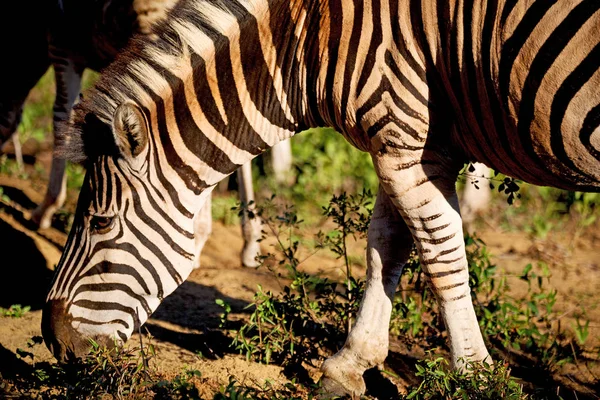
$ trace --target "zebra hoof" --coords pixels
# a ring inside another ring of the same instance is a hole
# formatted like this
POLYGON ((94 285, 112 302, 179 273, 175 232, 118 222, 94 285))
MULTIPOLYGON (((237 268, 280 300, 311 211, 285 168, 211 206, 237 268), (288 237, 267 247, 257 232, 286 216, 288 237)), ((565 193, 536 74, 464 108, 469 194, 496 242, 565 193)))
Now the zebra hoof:
POLYGON ((361 395, 365 394, 366 388, 364 380, 361 374, 341 368, 330 361, 335 361, 330 359, 325 361, 322 367, 323 375, 321 379, 321 399, 329 399, 348 395, 354 400, 360 399, 361 395))
POLYGON ((324 378, 321 382, 322 387, 318 399, 323 400, 336 399, 344 397, 348 395, 353 400, 359 400, 361 396, 360 394, 350 392, 342 385, 340 383, 328 378, 324 378))
POLYGON ((53 212, 49 211, 49 210, 42 207, 37 207, 31 214, 30 220, 32 225, 34 229, 46 229, 50 227, 52 220, 53 212))
POLYGON ((244 246, 242 253, 242 263, 244 267, 251 268, 256 268, 261 264, 257 260, 257 256, 261 255, 260 248, 257 242, 256 245, 252 245, 244 246))

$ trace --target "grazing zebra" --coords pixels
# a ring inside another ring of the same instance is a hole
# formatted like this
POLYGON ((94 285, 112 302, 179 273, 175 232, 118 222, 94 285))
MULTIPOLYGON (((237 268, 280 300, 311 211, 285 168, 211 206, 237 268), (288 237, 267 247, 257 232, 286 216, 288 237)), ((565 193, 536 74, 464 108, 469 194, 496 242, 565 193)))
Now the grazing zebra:
POLYGON ((366 289, 356 321, 342 349, 322 365, 324 385, 333 393, 364 393, 363 372, 386 359, 392 299, 403 267, 415 242, 428 282, 436 297, 449 338, 452 366, 461 369, 465 360, 490 360, 471 301, 466 258, 455 183, 464 161, 479 161, 498 171, 532 183, 582 191, 600 191, 600 3, 596 0, 568 1, 471 0, 467 1, 325 0, 181 0, 151 38, 136 40, 106 69, 89 96, 76 106, 68 124, 61 129, 60 154, 88 166, 74 223, 48 295, 42 323, 44 340, 58 360, 85 353, 88 337, 109 344, 115 337, 124 341, 190 273, 194 256, 193 221, 214 185, 265 150, 309 127, 331 126, 371 157, 381 184, 368 233, 366 289))

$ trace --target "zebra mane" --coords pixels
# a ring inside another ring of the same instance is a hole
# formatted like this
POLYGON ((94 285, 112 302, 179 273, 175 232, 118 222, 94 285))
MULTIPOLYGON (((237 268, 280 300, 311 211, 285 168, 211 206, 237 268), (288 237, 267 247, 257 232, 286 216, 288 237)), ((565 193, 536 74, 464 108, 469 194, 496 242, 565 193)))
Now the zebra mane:
POLYGON ((150 34, 134 36, 129 43, 117 56, 114 62, 102 71, 98 81, 86 92, 82 101, 74 107, 70 120, 57 127, 56 151, 62 158, 79 163, 96 158, 102 155, 119 156, 112 130, 113 116, 117 107, 125 101, 130 101, 140 106, 145 112, 150 113, 154 99, 160 97, 165 100, 174 95, 185 95, 173 89, 172 81, 168 81, 170 76, 179 76, 176 72, 183 69, 189 70, 191 63, 189 49, 209 55, 226 42, 218 39, 228 27, 237 22, 236 15, 247 13, 247 8, 254 6, 246 2, 244 6, 238 2, 248 0, 181 0, 167 13, 167 17, 155 24, 150 34), (190 25, 204 38, 199 38, 191 34, 190 25))

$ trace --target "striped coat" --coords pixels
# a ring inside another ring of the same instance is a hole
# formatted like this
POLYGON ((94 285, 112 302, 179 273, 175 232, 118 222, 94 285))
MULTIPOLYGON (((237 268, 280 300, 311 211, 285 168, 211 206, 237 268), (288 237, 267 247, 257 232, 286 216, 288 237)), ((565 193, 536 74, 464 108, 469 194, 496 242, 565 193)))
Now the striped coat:
POLYGON ((124 340, 190 272, 193 246, 193 221, 212 186, 240 166, 277 143, 309 127, 332 126, 352 143, 370 154, 381 184, 368 234, 366 290, 356 322, 343 348, 322 365, 327 390, 359 396, 365 389, 362 372, 384 361, 388 350, 388 330, 392 299, 401 271, 415 242, 428 282, 437 299, 448 334, 453 367, 462 369, 465 360, 490 361, 469 295, 468 274, 455 182, 464 161, 479 161, 506 174, 534 183, 575 190, 600 190, 600 56, 600 3, 594 0, 571 1, 493 0, 448 1, 344 0, 184 0, 178 4, 152 40, 136 41, 108 68, 89 98, 76 107, 72 120, 63 128, 59 147, 65 156, 88 163, 89 171, 79 201, 79 209, 44 310, 43 332, 47 344, 58 358, 85 352, 87 335, 106 342, 115 336, 124 340), (110 302, 102 294, 111 292, 110 302))

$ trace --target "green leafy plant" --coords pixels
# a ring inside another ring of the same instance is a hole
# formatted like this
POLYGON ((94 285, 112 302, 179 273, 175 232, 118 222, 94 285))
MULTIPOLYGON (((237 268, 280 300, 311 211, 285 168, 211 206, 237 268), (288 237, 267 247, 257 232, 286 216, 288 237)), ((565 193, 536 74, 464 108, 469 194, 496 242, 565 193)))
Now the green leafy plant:
POLYGON ((229 382, 226 386, 221 386, 218 393, 216 393, 212 400, 298 400, 313 399, 312 395, 301 388, 293 380, 282 388, 274 388, 270 381, 265 381, 261 388, 241 384, 231 376, 229 382))
POLYGON ((15 305, 11 305, 8 309, 2 308, 0 306, 0 316, 6 317, 19 318, 23 317, 24 315, 30 311, 31 307, 29 306, 23 306, 19 304, 13 304, 15 305))
POLYGON ((416 376, 422 378, 421 383, 416 387, 409 388, 406 398, 418 400, 425 399, 455 400, 470 399, 509 399, 519 400, 529 398, 523 392, 522 384, 510 377, 510 370, 507 364, 497 363, 493 366, 477 363, 466 363, 465 373, 450 370, 446 359, 440 357, 434 358, 430 358, 417 362, 416 367, 417 371, 416 376))
POLYGON ((92 348, 88 357, 72 364, 68 364, 63 367, 56 367, 58 373, 66 378, 65 394, 67 398, 97 397, 103 394, 112 394, 119 398, 136 395, 145 389, 151 379, 148 364, 149 358, 155 355, 153 345, 145 349, 130 349, 116 345, 111 348, 100 345, 94 341, 90 341, 92 348))
POLYGON ((4 188, 2 187, 0 187, 0 201, 1 201, 5 203, 9 203, 10 201, 10 200, 9 196, 4 193, 4 188))
POLYGON ((171 380, 161 380, 153 385, 152 388, 158 398, 171 399, 201 399, 199 391, 195 384, 191 381, 196 377, 200 377, 201 375, 200 371, 193 369, 189 369, 185 368, 183 372, 177 375, 171 380))
POLYGON ((371 193, 365 190, 360 196, 333 196, 328 207, 324 207, 324 215, 331 219, 336 228, 327 235, 320 232, 316 235, 316 251, 325 248, 331 249, 339 258, 343 258, 346 272, 344 290, 337 291, 337 283, 319 277, 310 275, 299 268, 302 262, 298 255, 300 243, 297 237, 301 222, 292 206, 276 206, 273 197, 252 212, 240 205, 239 213, 248 212, 249 218, 259 217, 268 231, 275 237, 278 251, 261 256, 261 262, 280 274, 282 270, 290 285, 285 286, 280 296, 259 288, 248 308, 253 310, 248 323, 244 324, 236 333, 232 345, 249 359, 256 359, 266 362, 296 363, 322 357, 319 353, 321 347, 330 347, 340 338, 341 330, 350 325, 351 318, 356 313, 363 288, 363 284, 352 277, 346 242, 351 235, 365 234, 370 216, 371 193))
POLYGON ((155 364, 156 352, 153 343, 143 343, 140 337, 140 346, 124 346, 116 345, 108 347, 90 340, 90 350, 88 355, 64 364, 35 363, 33 349, 44 341, 41 336, 36 336, 27 341, 27 349, 17 349, 17 355, 23 359, 30 359, 34 367, 30 376, 23 376, 18 389, 19 396, 41 398, 65 399, 113 398, 117 399, 144 398, 169 399, 199 399, 200 395, 194 380, 201 376, 199 371, 186 368, 172 379, 165 379, 157 372, 155 364))
POLYGON ((8 176, 17 176, 23 179, 27 179, 27 175, 22 171, 20 169, 17 163, 14 159, 10 159, 7 154, 0 154, 0 174, 8 176))
MULTIPOLYGON (((367 189, 363 189, 362 193, 357 196, 348 195, 344 192, 338 196, 334 195, 327 206, 323 208, 324 215, 331 219, 336 226, 334 230, 327 235, 319 233, 322 244, 330 249, 340 258, 344 258, 344 263, 346 275, 346 295, 347 304, 354 305, 353 296, 355 290, 359 285, 352 275, 347 246, 348 238, 357 234, 365 238, 372 214, 372 195, 371 191, 367 189)), ((347 333, 351 328, 351 324, 352 310, 340 310, 347 320, 347 333)))
POLYGON ((227 324, 227 320, 229 315, 231 312, 231 307, 228 303, 221 299, 216 299, 215 302, 218 305, 223 308, 223 312, 220 316, 220 320, 219 325, 220 328, 226 328, 227 324))

